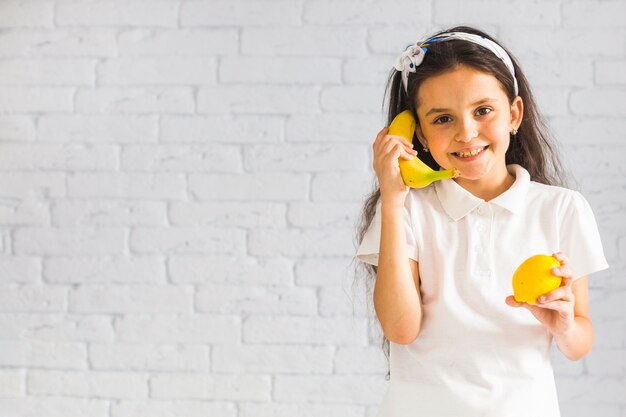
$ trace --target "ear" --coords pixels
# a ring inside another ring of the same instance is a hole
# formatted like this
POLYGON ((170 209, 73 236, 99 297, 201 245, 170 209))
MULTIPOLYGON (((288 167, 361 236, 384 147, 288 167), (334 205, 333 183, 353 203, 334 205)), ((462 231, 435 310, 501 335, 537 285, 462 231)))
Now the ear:
POLYGON ((514 128, 518 129, 522 121, 524 108, 523 101, 520 96, 516 96, 513 101, 511 105, 511 129, 514 128))
POLYGON ((422 147, 427 147, 427 141, 426 141, 419 123, 417 123, 416 122, 415 133, 422 147))

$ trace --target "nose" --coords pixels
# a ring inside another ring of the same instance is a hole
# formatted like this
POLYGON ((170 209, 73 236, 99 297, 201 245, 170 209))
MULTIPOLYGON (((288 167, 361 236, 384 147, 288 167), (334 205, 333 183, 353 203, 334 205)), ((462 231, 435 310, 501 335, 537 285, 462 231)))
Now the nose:
POLYGON ((465 143, 469 142, 478 136, 477 126, 474 120, 470 119, 461 119, 459 125, 459 127, 457 131, 455 136, 455 140, 461 142, 465 143))

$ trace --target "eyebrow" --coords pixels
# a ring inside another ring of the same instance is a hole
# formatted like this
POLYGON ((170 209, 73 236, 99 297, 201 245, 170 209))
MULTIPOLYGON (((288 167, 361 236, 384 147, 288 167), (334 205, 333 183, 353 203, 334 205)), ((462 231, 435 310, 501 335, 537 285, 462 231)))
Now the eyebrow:
MULTIPOLYGON (((437 113, 450 112, 451 110, 452 109, 438 108, 431 108, 425 115, 425 116, 429 116, 430 114, 437 113)), ((472 107, 481 104, 497 101, 497 99, 493 98, 485 98, 471 104, 470 106, 472 107)))

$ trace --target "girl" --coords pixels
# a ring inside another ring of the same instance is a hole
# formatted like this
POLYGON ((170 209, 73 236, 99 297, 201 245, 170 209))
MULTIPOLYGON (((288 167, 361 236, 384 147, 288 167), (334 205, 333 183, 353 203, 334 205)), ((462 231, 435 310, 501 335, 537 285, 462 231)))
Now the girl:
POLYGON ((470 27, 454 27, 407 48, 398 59, 390 79, 389 123, 401 110, 411 110, 418 124, 412 144, 381 129, 373 145, 374 165, 379 187, 364 204, 362 224, 358 231, 357 258, 366 263, 374 284, 374 307, 390 351, 390 384, 379 411, 378 417, 560 416, 550 356, 552 339, 567 358, 577 361, 591 350, 593 334, 588 305, 587 275, 607 267, 592 210, 580 193, 564 188, 559 160, 539 116, 527 81, 516 61, 491 36, 470 27), (525 259, 539 253, 553 254, 562 264, 551 273, 562 277, 562 286, 544 296, 535 306, 514 301, 511 280, 515 268, 525 259), (457 167, 462 176, 437 182, 423 189, 408 189, 401 179, 397 158, 413 159, 417 147, 421 158, 435 169, 457 167))

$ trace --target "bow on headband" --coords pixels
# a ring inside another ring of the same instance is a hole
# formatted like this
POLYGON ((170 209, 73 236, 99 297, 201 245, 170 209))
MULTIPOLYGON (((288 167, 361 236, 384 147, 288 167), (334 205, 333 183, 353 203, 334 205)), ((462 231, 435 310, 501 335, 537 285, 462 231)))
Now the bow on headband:
POLYGON ((513 76, 515 96, 519 94, 519 90, 514 68, 512 61, 504 49, 496 43, 488 39, 478 35, 461 32, 448 32, 428 39, 422 43, 416 43, 407 47, 396 60, 394 64, 395 69, 402 72, 402 80, 406 92, 408 88, 407 84, 408 82, 409 73, 416 72, 417 67, 423 62, 427 51, 427 47, 432 43, 456 39, 468 41, 484 47, 488 49, 503 61, 513 76))

